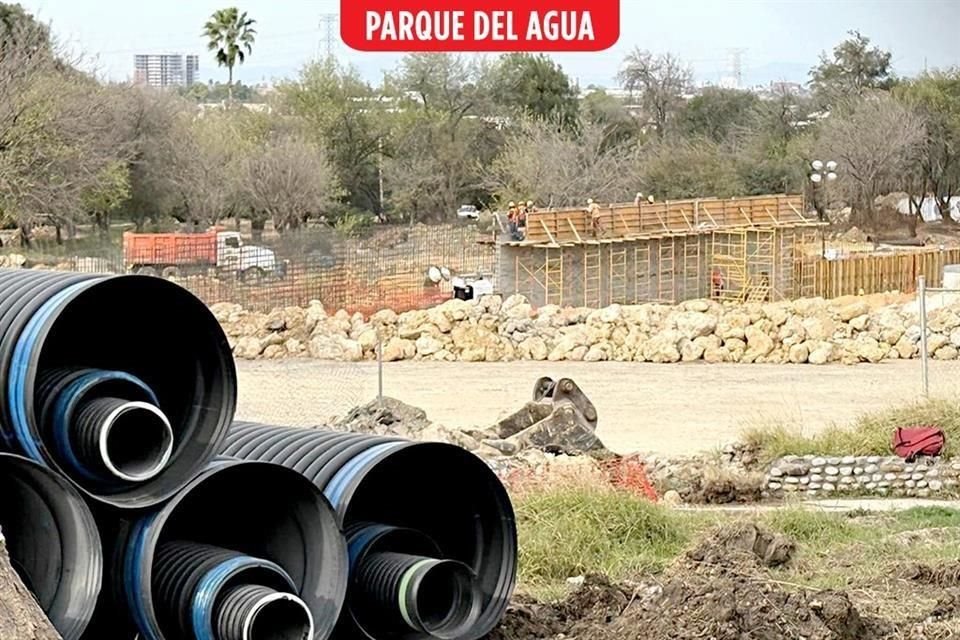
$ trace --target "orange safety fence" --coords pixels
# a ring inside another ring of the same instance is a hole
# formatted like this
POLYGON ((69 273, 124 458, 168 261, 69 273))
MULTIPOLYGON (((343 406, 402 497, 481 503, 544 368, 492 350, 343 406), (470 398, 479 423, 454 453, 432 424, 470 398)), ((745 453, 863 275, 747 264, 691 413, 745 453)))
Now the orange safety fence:
POLYGON ((514 467, 502 472, 500 476, 508 490, 517 493, 538 489, 554 487, 565 482, 576 484, 603 482, 616 489, 628 492, 638 497, 655 502, 659 502, 659 496, 646 471, 646 465, 640 456, 620 456, 603 461, 588 470, 581 469, 573 470, 561 467, 547 470, 527 467, 514 467))

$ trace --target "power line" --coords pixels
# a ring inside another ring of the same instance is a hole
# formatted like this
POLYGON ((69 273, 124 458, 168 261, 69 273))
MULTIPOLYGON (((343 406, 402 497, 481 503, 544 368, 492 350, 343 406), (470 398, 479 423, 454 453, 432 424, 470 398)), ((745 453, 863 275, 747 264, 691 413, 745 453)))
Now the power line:
POLYGON ((338 23, 339 17, 336 13, 321 14, 319 23, 322 33, 318 48, 319 53, 319 46, 323 46, 327 58, 333 57, 335 49, 339 43, 339 35, 336 28, 338 23))

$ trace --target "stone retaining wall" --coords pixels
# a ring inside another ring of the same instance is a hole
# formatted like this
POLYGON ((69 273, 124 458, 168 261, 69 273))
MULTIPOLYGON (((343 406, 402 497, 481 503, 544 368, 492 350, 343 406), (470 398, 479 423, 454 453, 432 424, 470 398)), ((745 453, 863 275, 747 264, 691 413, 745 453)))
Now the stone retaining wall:
POLYGON ((764 482, 766 497, 786 497, 793 495, 808 497, 826 497, 832 495, 867 495, 905 497, 956 496, 960 479, 960 462, 941 458, 923 458, 911 464, 896 456, 869 456, 825 457, 808 455, 804 456, 785 456, 771 465, 764 482))
MULTIPOLYGON (((374 359, 379 335, 385 360, 484 361, 540 360, 545 361, 628 361, 666 363, 693 361, 751 363, 857 363, 917 357, 920 332, 915 299, 897 293, 826 300, 819 298, 769 303, 723 304, 708 300, 694 300, 675 305, 612 305, 599 310, 548 305, 534 309, 523 296, 489 296, 469 302, 454 299, 428 310, 400 313, 385 309, 368 318, 340 311, 331 314, 317 301, 307 308, 287 307, 265 314, 250 312, 232 304, 216 304, 211 308, 226 331, 236 357, 243 359, 301 357, 353 361, 374 359)), ((960 358, 960 301, 953 305, 930 311, 928 348, 935 359, 952 360, 960 358)))

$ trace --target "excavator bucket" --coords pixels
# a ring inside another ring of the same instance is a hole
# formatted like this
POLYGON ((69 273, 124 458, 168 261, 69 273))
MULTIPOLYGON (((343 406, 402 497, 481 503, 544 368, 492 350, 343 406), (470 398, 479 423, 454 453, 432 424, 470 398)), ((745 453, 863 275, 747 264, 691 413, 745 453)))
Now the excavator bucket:
POLYGON ((606 449, 595 433, 598 416, 593 403, 572 379, 565 378, 555 381, 547 376, 536 381, 532 400, 519 410, 499 421, 494 427, 501 439, 517 444, 521 448, 532 446, 552 452, 573 454, 606 449))

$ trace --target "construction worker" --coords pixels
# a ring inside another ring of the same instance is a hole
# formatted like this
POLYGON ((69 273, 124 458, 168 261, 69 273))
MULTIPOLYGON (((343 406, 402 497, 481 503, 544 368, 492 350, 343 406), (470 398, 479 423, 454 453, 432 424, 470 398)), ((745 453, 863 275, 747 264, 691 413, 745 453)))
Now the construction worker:
POLYGON ((523 240, 525 236, 526 224, 527 215, 529 211, 530 202, 525 204, 521 202, 520 206, 518 207, 517 222, 517 240, 523 240))
POLYGON ((590 220, 591 230, 595 238, 599 238, 605 233, 600 218, 600 206, 590 197, 587 201, 587 210, 590 220))
POLYGON ((508 210, 507 214, 509 234, 512 239, 516 239, 515 237, 517 233, 517 215, 518 213, 516 205, 514 201, 509 201, 508 210))
POLYGON ((714 268, 711 275, 712 297, 719 298, 722 296, 724 290, 725 284, 722 272, 719 268, 714 268))
POLYGON ((637 192, 634 202, 635 206, 640 206, 644 199, 644 194, 641 192, 637 192))

